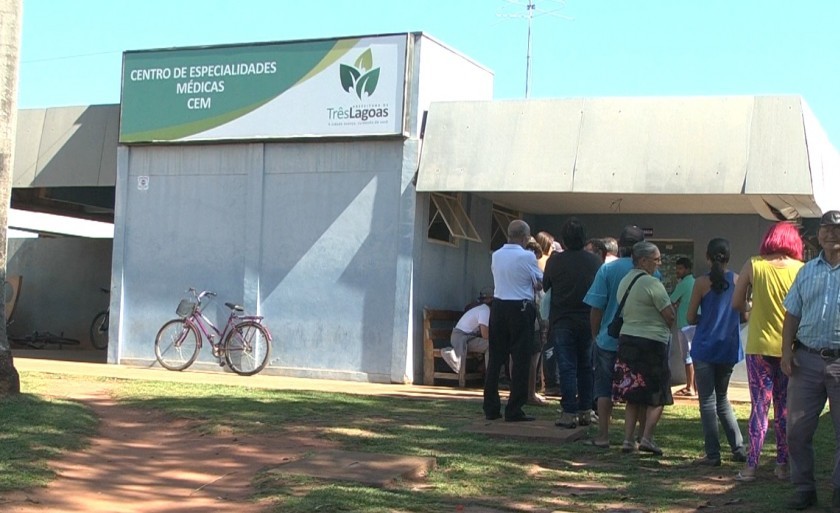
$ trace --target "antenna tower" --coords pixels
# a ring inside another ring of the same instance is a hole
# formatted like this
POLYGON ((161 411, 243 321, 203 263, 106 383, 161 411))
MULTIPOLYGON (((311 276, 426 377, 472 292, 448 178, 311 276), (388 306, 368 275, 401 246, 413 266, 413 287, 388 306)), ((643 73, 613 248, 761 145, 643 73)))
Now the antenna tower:
MULTIPOLYGON (((548 15, 568 20, 572 18, 558 14, 560 8, 545 10, 537 8, 535 0, 505 0, 506 3, 521 7, 525 7, 526 14, 516 13, 512 14, 502 13, 496 15, 501 17, 518 18, 527 17, 527 42, 526 59, 525 82, 525 98, 529 98, 531 81, 532 25, 533 19, 538 16, 548 15)), ((566 3, 562 0, 542 0, 545 2, 550 1, 562 7, 566 3)))

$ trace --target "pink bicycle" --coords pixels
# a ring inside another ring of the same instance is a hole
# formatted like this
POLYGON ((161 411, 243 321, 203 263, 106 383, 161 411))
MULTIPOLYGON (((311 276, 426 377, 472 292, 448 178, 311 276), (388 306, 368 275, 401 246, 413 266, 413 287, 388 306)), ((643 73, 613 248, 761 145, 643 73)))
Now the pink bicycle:
POLYGON ((268 364, 272 338, 268 329, 262 325, 262 316, 242 315, 243 307, 232 303, 224 303, 231 311, 223 330, 219 330, 202 312, 202 301, 207 297, 216 297, 215 292, 205 291, 198 293, 195 289, 189 288, 192 299, 185 299, 180 302, 176 311, 179 318, 168 321, 158 331, 155 341, 155 354, 158 362, 168 370, 181 371, 193 364, 205 339, 209 342, 214 356, 222 367, 226 364, 238 375, 248 376, 258 373, 268 364))

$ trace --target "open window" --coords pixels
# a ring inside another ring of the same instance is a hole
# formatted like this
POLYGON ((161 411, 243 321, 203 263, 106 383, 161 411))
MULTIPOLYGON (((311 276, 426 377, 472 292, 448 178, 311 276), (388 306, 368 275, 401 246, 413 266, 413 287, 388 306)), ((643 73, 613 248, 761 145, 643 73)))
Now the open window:
POLYGON ((428 239, 456 246, 459 239, 469 240, 475 242, 481 242, 479 235, 462 206, 458 196, 440 193, 430 193, 428 239))
POLYGON ((507 243, 507 229, 509 224, 514 220, 522 218, 519 213, 496 205, 494 205, 492 210, 491 229, 491 251, 495 251, 507 243))

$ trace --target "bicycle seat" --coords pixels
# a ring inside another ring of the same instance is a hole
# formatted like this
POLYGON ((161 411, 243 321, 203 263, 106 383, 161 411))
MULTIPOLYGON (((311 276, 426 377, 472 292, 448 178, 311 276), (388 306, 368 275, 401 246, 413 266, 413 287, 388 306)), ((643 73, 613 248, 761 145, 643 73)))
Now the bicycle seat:
POLYGON ((226 302, 225 305, 226 306, 230 309, 239 312, 243 312, 244 308, 241 306, 234 304, 235 303, 226 302))

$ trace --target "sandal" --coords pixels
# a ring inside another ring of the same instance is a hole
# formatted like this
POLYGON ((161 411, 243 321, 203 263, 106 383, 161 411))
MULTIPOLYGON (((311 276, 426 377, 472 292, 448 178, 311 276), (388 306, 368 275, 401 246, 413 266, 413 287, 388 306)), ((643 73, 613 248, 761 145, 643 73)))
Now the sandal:
POLYGON ((609 449, 610 445, 609 441, 604 442, 593 439, 583 440, 582 445, 599 448, 600 449, 609 449))
POLYGON ((744 470, 737 472, 739 473, 735 476, 735 480, 739 482, 750 482, 755 481, 756 477, 754 468, 745 468, 744 470))
POLYGON ((662 456, 664 451, 660 448, 651 440, 645 439, 647 438, 642 438, 639 444, 638 450, 648 452, 658 456, 662 456))
POLYGON ((624 440, 622 445, 621 452, 624 453, 632 453, 637 451, 638 447, 636 443, 632 441, 628 440, 624 440))
POLYGON ((674 393, 675 396, 684 397, 690 397, 692 398, 697 396, 696 392, 693 391, 686 388, 684 388, 674 393))

